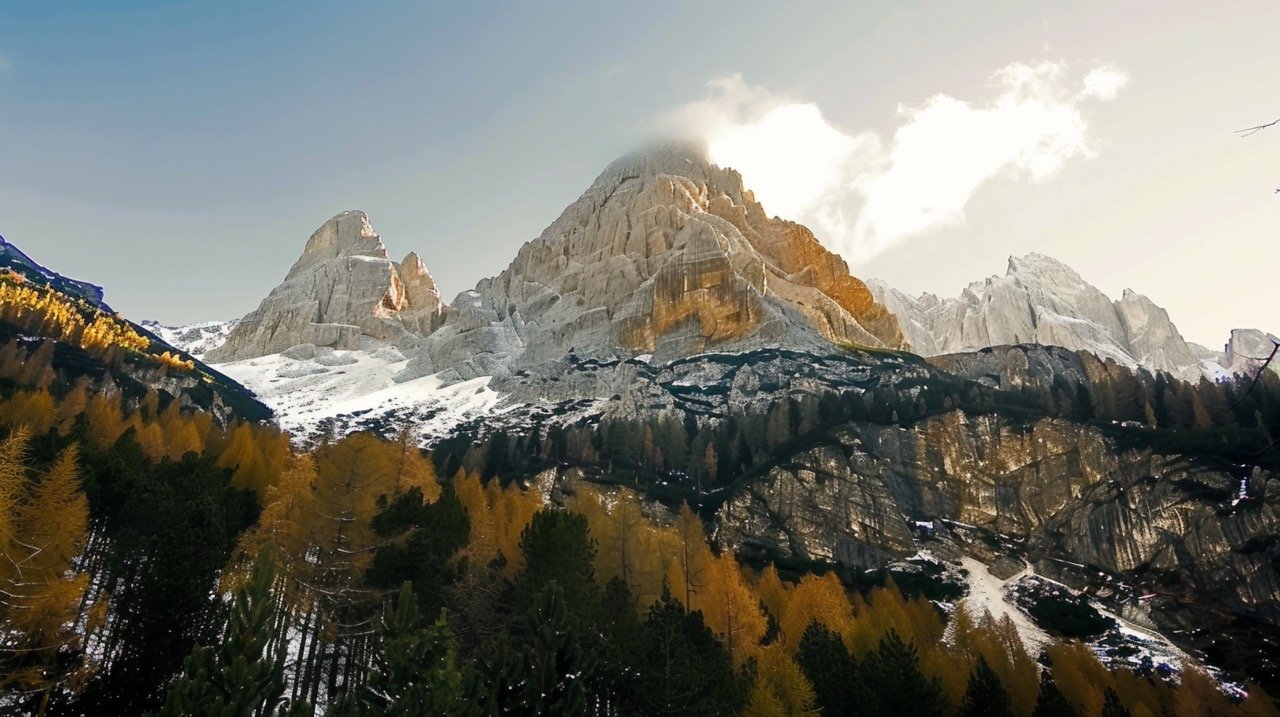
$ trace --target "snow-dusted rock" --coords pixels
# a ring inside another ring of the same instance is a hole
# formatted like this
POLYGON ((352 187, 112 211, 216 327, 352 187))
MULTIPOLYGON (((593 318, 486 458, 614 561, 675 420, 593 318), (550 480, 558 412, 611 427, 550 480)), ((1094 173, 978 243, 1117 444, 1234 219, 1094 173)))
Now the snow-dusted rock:
POLYGON ((651 354, 662 359, 712 350, 732 350, 766 345, 827 346, 832 341, 896 348, 904 343, 895 318, 875 302, 863 283, 849 274, 845 261, 824 249, 804 226, 767 216, 735 171, 712 165, 699 146, 674 144, 626 156, 612 163, 539 237, 523 246, 509 268, 460 296, 450 308, 444 328, 432 335, 410 363, 410 376, 453 370, 461 377, 526 370, 558 361, 568 354, 603 357, 651 354))
POLYGON ((411 253, 401 265, 393 262, 363 211, 346 211, 330 219, 311 236, 300 259, 293 265, 284 281, 271 292, 257 309, 240 320, 222 345, 207 354, 211 362, 227 362, 274 354, 303 343, 345 349, 355 349, 360 337, 370 337, 408 348, 442 323, 444 308, 434 283, 417 255, 411 253))
MULTIPOLYGON (((1233 329, 1222 354, 1218 358, 1218 363, 1227 374, 1252 374, 1259 369, 1276 346, 1264 331, 1256 329, 1233 329)), ((1273 361, 1269 367, 1273 370, 1280 372, 1280 361, 1273 361)))
POLYGON ((140 325, 155 334, 168 344, 187 352, 196 359, 203 360, 207 354, 225 343, 227 337, 236 324, 237 320, 225 321, 211 321, 175 326, 168 326, 155 321, 143 320, 140 325))
POLYGON ((899 318, 904 334, 915 351, 926 356, 972 351, 991 346, 1027 343, 1060 346, 1074 350, 1085 350, 1128 366, 1167 372, 1185 380, 1198 380, 1204 373, 1200 355, 1183 339, 1165 310, 1141 295, 1127 289, 1120 300, 1113 301, 1066 265, 1040 253, 1010 258, 1007 273, 970 284, 957 299, 944 299, 928 294, 913 298, 875 279, 867 283, 874 296, 899 318))

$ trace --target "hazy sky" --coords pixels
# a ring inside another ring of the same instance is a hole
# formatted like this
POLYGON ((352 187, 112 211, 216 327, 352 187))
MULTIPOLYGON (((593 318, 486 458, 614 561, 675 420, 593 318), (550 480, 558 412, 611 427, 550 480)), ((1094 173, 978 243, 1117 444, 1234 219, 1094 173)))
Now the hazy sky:
POLYGON ((1280 238, 1280 126, 1244 140, 1231 131, 1280 117, 1280 74, 1275 61, 1280 2, 1231 3, 1221 12, 1202 2, 1098 3, 802 3, 454 3, 308 3, 7 3, 0 6, 0 234, 64 274, 105 285, 109 302, 132 318, 182 322, 242 315, 280 281, 313 230, 339 210, 364 208, 395 258, 417 249, 448 297, 497 272, 584 190, 607 163, 662 127, 705 134, 716 159, 739 166, 769 211, 805 221, 863 277, 877 276, 906 291, 955 295, 967 282, 1004 271, 1008 255, 1038 251, 1060 258, 1113 297, 1131 287, 1166 307, 1187 338, 1216 347, 1234 326, 1276 329, 1280 238))

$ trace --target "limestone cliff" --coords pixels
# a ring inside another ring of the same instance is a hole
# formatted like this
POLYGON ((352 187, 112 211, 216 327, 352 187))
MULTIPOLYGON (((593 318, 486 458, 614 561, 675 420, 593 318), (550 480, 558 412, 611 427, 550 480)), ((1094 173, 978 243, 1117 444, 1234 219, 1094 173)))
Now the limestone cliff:
POLYGON ((1007 273, 970 284, 958 298, 941 299, 931 294, 913 298, 878 281, 869 282, 870 291, 898 317, 908 341, 916 352, 926 356, 972 351, 992 346, 1031 343, 1089 351, 1127 366, 1167 372, 1185 380, 1198 380, 1204 372, 1199 355, 1182 337, 1164 309, 1129 289, 1114 302, 1069 267, 1047 256, 1032 254, 1022 257, 1010 257, 1007 273))
POLYGON ((432 336, 410 367, 416 375, 451 369, 463 377, 528 369, 569 355, 622 356, 651 353, 659 357, 675 357, 713 350, 734 350, 765 345, 822 347, 834 342, 896 349, 905 343, 895 318, 875 301, 867 287, 851 275, 844 261, 822 247, 805 227, 767 216, 735 171, 710 164, 700 146, 668 145, 615 160, 539 237, 523 246, 509 268, 458 298, 443 329, 432 336))
MULTIPOLYGON (((1229 374, 1255 374, 1263 364, 1277 345, 1271 336, 1258 329, 1233 329, 1222 354, 1217 358, 1217 363, 1229 374)), ((1280 372, 1280 360, 1273 360, 1270 366, 1271 370, 1280 372)))
POLYGON ((259 307, 235 324, 224 344, 207 353, 210 362, 227 362, 278 353, 302 343, 353 350, 363 336, 408 348, 442 324, 445 308, 433 281, 419 257, 412 252, 399 265, 391 260, 381 240, 362 211, 346 211, 330 219, 311 236, 299 260, 293 265, 282 283, 265 298, 259 307))

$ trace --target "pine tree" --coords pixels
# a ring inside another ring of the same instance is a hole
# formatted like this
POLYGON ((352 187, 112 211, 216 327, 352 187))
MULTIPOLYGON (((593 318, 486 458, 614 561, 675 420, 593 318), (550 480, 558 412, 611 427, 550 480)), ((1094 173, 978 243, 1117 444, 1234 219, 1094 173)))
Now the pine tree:
POLYGON ((635 650, 637 676, 637 693, 642 714, 659 715, 706 715, 731 713, 738 702, 738 690, 728 654, 705 625, 700 612, 686 613, 683 605, 666 590, 651 608, 635 650))
POLYGON ((1013 713, 1010 696, 998 677, 989 665, 985 657, 980 655, 973 669, 962 701, 960 713, 961 717, 1012 717, 1013 713))
POLYGON ((1101 717, 1130 717, 1131 713, 1122 703, 1119 696, 1113 688, 1107 687, 1104 694, 1103 707, 1102 705, 1101 717))
POLYGON ((206 715, 210 717, 249 717, 253 715, 287 715, 307 710, 304 706, 292 707, 284 703, 283 655, 269 656, 266 649, 272 635, 274 620, 274 600, 271 589, 275 578, 274 565, 268 555, 262 554, 256 562, 250 582, 236 593, 232 603, 230 621, 224 641, 218 648, 196 647, 186 659, 182 675, 169 691, 166 702, 160 713, 163 717, 206 715))
POLYGON ((443 488, 434 502, 425 502, 420 489, 415 486, 397 497, 373 519, 373 527, 378 536, 387 542, 376 549, 371 567, 365 577, 370 585, 388 590, 410 580, 423 616, 433 620, 444 604, 444 589, 458 578, 460 565, 455 556, 466 544, 469 529, 467 516, 451 487, 443 488))
POLYGON ((600 705, 603 714, 616 714, 622 712, 622 706, 635 703, 636 672, 632 665, 634 659, 633 652, 641 633, 636 601, 625 582, 620 577, 615 577, 606 582, 603 592, 601 612, 602 618, 601 673, 603 698, 600 705))
POLYGON ((579 623, 571 613, 565 592, 553 581, 539 592, 524 612, 517 636, 509 639, 487 670, 492 686, 487 713, 507 715, 582 715, 596 695, 603 692, 599 652, 587 643, 579 623))
POLYGON ((860 714, 859 707, 868 701, 865 685, 859 672, 860 668, 838 635, 817 621, 811 623, 801 638, 795 659, 814 689, 816 703, 825 717, 835 717, 860 714))
POLYGON ((876 687, 875 691, 882 715, 912 715, 916 717, 940 717, 947 713, 946 701, 941 688, 937 681, 926 677, 921 671, 918 654, 914 646, 902 641, 897 632, 891 630, 881 641, 877 650, 869 658, 869 679, 876 687))
POLYGON ((554 583, 578 615, 592 617, 599 604, 599 590, 594 574, 596 547, 589 534, 586 518, 580 514, 558 509, 545 509, 535 514, 521 535, 520 549, 525 569, 516 584, 516 598, 519 604, 527 605, 550 584, 554 583))
POLYGON ((1058 688, 1050 671, 1046 669, 1041 674, 1040 687, 1032 717, 1075 717, 1075 710, 1058 688))
POLYGON ((479 673, 467 664, 459 661, 447 617, 443 614, 431 627, 422 627, 413 586, 405 582, 393 607, 386 605, 380 624, 381 646, 373 658, 372 674, 366 687, 355 697, 348 698, 337 712, 356 715, 387 715, 409 717, 419 715, 455 715, 462 717, 482 714, 477 692, 479 673))

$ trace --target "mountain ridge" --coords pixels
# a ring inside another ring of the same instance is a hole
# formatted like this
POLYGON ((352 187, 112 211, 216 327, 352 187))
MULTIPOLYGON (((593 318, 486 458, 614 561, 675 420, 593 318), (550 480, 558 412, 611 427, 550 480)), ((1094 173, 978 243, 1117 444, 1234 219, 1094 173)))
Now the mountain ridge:
POLYGON ((1184 380, 1195 381, 1208 373, 1202 362, 1203 349, 1184 340, 1165 310, 1143 295, 1128 289, 1115 301, 1083 279, 1073 268, 1044 254, 1034 253, 1010 257, 1005 275, 995 275, 971 283, 955 298, 943 298, 927 293, 915 298, 874 279, 867 283, 872 292, 898 316, 909 341, 917 352, 925 356, 973 351, 992 346, 1036 343, 1089 351, 1103 358, 1110 358, 1126 366, 1170 373, 1184 380))

